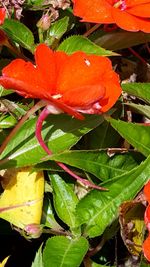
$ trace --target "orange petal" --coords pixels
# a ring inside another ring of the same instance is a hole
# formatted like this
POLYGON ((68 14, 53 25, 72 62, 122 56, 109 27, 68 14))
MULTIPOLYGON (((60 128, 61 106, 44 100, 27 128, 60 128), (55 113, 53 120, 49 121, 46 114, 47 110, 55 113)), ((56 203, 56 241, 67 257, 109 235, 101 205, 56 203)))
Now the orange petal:
POLYGON ((92 55, 89 56, 82 52, 76 52, 69 57, 61 72, 57 80, 57 93, 64 96, 61 100, 66 101, 67 105, 75 106, 88 105, 94 101, 101 98, 104 94, 103 75, 107 69, 111 69, 112 68, 110 60, 106 58, 98 56, 92 55), (93 90, 89 89, 93 87, 93 90))
POLYGON ((69 57, 65 52, 61 51, 58 51, 54 52, 56 64, 56 70, 57 76, 58 78, 59 74, 62 70, 64 66, 64 65, 67 61, 69 57))
POLYGON ((47 86, 51 92, 51 94, 55 94, 56 90, 56 83, 57 77, 68 57, 66 53, 59 51, 60 52, 55 52, 51 50, 48 46, 44 44, 40 44, 36 49, 35 54, 35 59, 37 67, 37 70, 39 70, 43 79, 44 79, 47 84, 47 86))
POLYGON ((127 6, 128 7, 132 7, 138 5, 145 4, 150 2, 150 0, 126 0, 125 2, 127 6))
POLYGON ((73 107, 85 107, 95 102, 104 96, 105 90, 104 86, 101 84, 98 84, 94 85, 89 85, 82 87, 75 88, 71 90, 65 92, 60 100, 61 101, 67 105, 73 107))
POLYGON ((126 11, 122 11, 116 8, 113 8, 112 14, 114 18, 116 24, 121 28, 125 30, 136 32, 136 31, 140 31, 140 30, 147 33, 150 33, 150 20, 148 19, 141 18, 128 13, 126 11))
POLYGON ((135 17, 129 14, 125 11, 122 11, 116 8, 113 8, 112 10, 112 14, 115 22, 119 27, 125 30, 132 31, 134 32, 139 31, 139 26, 136 19, 135 18, 135 17))
POLYGON ((78 16, 82 18, 83 20, 81 21, 85 21, 99 23, 114 23, 111 13, 111 6, 107 1, 103 0, 93 0, 95 1, 89 0, 76 0, 72 1, 74 2, 73 12, 75 16, 78 16))
POLYGON ((108 4, 109 3, 112 7, 114 4, 114 0, 106 0, 108 4))
POLYGON ((148 230, 149 232, 150 230, 150 205, 148 205, 145 211, 144 218, 145 223, 148 230))
POLYGON ((21 59, 17 59, 12 61, 9 65, 4 68, 2 72, 3 76, 0 78, 0 82, 4 87, 8 89, 12 89, 16 90, 27 97, 43 98, 47 98, 50 94, 46 85, 43 78, 31 62, 25 62, 25 61, 21 59))
POLYGON ((106 58, 98 56, 93 55, 89 56, 86 55, 82 52, 77 52, 70 56, 68 60, 58 78, 58 87, 57 92, 63 97, 59 100, 64 102, 65 104, 76 107, 85 107, 97 101, 99 101, 102 107, 101 111, 104 112, 111 108, 117 100, 121 93, 121 88, 120 88, 118 75, 112 70, 112 66, 110 60, 106 58), (104 100, 100 100, 104 95, 106 89, 104 100))
POLYGON ((2 25, 4 21, 6 13, 5 8, 0 8, 0 25, 2 25))
POLYGON ((142 247, 143 249, 144 256, 149 262, 150 260, 150 234, 144 242, 142 247))
POLYGON ((105 85, 105 95, 103 99, 99 101, 101 106, 102 106, 101 111, 101 112, 105 112, 109 110, 116 102, 121 94, 122 90, 119 83, 119 79, 118 75, 114 72, 112 71, 108 71, 110 72, 106 72, 105 85))
POLYGON ((134 6, 131 8, 127 9, 127 12, 133 15, 141 17, 150 18, 150 2, 146 4, 143 4, 134 6))
POLYGON ((144 32, 146 33, 150 33, 150 19, 140 19, 136 18, 138 21, 139 25, 139 29, 144 32))
POLYGON ((147 201, 150 203, 150 180, 149 180, 144 187, 144 190, 143 191, 147 201))
POLYGON ((71 90, 75 88, 82 87, 88 85, 94 85, 101 80, 102 75, 106 72, 106 69, 108 69, 112 68, 111 61, 107 58, 99 56, 91 55, 86 55, 85 53, 81 52, 77 52, 67 57, 69 58, 68 59, 66 63, 67 64, 64 64, 63 68, 60 73, 57 82, 57 92, 61 94, 69 90, 71 90))
POLYGON ((12 78, 1 76, 0 79, 0 84, 6 89, 10 89, 14 90, 19 94, 25 97, 26 98, 36 98, 50 100, 51 98, 51 94, 50 94, 44 89, 39 85, 36 86, 36 91, 34 85, 31 85, 23 81, 12 78))
POLYGON ((56 75, 56 68, 54 52, 47 46, 45 44, 41 44, 37 46, 35 53, 35 60, 37 68, 37 69, 41 74, 43 81, 44 79, 47 84, 47 88, 48 86, 50 91, 55 93, 56 75))

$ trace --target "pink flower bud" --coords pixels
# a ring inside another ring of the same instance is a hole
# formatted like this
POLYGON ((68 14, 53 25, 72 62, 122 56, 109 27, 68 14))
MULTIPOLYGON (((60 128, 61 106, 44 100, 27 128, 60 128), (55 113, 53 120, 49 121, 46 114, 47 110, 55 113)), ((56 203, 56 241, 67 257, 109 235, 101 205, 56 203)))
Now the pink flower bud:
POLYGON ((24 230, 28 236, 30 236, 32 238, 39 238, 41 236, 42 232, 42 226, 37 224, 30 224, 26 226, 25 226, 24 230))
POLYGON ((51 24, 51 20, 50 15, 46 14, 44 15, 43 15, 39 21, 38 20, 37 27, 42 29, 44 31, 48 30, 51 24))

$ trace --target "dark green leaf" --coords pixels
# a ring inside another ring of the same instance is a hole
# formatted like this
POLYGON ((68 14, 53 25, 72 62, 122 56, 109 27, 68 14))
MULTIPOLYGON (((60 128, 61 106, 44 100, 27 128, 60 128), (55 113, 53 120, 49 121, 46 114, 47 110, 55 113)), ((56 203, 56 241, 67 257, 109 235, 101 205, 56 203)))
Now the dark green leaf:
POLYGON ((123 137, 133 146, 144 155, 147 156, 150 154, 150 127, 138 124, 125 122, 120 120, 110 119, 109 120, 109 121, 114 129, 116 129, 121 136, 123 137))
POLYGON ((85 238, 81 237, 77 239, 74 239, 61 236, 60 236, 49 238, 44 249, 43 255, 44 267, 59 267, 57 266, 66 267, 79 267, 88 249, 88 242, 85 238))
POLYGON ((63 51, 67 53, 67 54, 71 54, 79 50, 84 52, 88 54, 94 54, 104 56, 112 56, 116 55, 116 54, 110 51, 104 49, 98 46, 92 42, 87 38, 79 35, 75 36, 76 35, 69 37, 61 43, 59 47, 58 48, 59 51, 63 51))
POLYGON ((93 190, 89 193, 82 199, 79 202, 77 206, 77 214, 79 218, 80 224, 85 224, 84 234, 88 235, 89 237, 93 237, 98 236, 102 234, 106 228, 108 226, 116 219, 118 215, 119 207, 123 202, 134 198, 148 180, 150 176, 150 157, 148 157, 140 166, 135 168, 129 172, 122 175, 103 184, 103 186, 109 190, 108 192, 102 192, 95 190, 93 190))
POLYGON ((91 149, 96 149, 116 147, 120 147, 120 143, 121 139, 120 135, 114 129, 107 121, 105 121, 93 131, 90 132, 87 137, 86 148, 91 149))
POLYGON ((106 49, 114 50, 114 51, 123 49, 138 45, 144 43, 149 42, 150 40, 150 34, 147 34, 143 32, 134 32, 134 33, 121 30, 117 31, 112 31, 108 33, 99 31, 98 30, 96 34, 93 34, 92 38, 91 38, 96 44, 101 46, 105 48, 106 49))

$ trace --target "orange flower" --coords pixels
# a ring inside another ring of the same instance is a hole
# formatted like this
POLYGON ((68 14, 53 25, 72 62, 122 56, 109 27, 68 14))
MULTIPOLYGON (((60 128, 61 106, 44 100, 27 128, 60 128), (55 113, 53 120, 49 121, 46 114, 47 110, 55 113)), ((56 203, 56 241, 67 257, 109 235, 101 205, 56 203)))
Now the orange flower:
POLYGON ((73 12, 75 13, 73 14, 82 18, 82 21, 89 22, 109 24, 115 23, 119 27, 125 30, 130 31, 136 32, 137 31, 142 31, 148 33, 150 33, 150 0, 85 0, 73 0, 74 5, 73 12))
POLYGON ((4 21, 6 13, 5 9, 4 8, 0 8, 0 25, 2 25, 4 21))
POLYGON ((147 260, 150 261, 150 233, 149 235, 145 241, 144 240, 143 247, 142 245, 144 255, 147 260))
MULTIPOLYGON (((4 31, 0 29, 0 45, 4 45, 7 44, 7 37, 4 31)), ((1 26, 4 22, 4 18, 5 19, 6 12, 5 8, 0 8, 0 24, 1 26)))
POLYGON ((150 261, 150 181, 148 181, 148 182, 144 187, 144 194, 149 204, 148 205, 145 212, 144 217, 145 224, 149 233, 148 237, 147 238, 144 242, 142 247, 145 258, 149 261, 150 261))
POLYGON ((144 187, 144 191, 143 189, 144 195, 145 197, 148 202, 148 205, 145 211, 144 218, 145 223, 148 230, 150 233, 150 179, 144 187))
POLYGON ((143 189, 144 193, 144 194, 146 198, 146 199, 148 202, 149 204, 150 202, 150 180, 149 180, 144 187, 144 191, 143 189))
POLYGON ((105 57, 93 55, 88 55, 80 51, 70 55, 60 51, 54 52, 44 44, 40 44, 36 49, 35 54, 35 59, 36 65, 34 65, 30 62, 27 62, 21 59, 14 60, 2 70, 2 75, 0 78, 0 84, 4 86, 7 89, 13 89, 18 93, 26 97, 38 98, 48 100, 54 103, 57 103, 58 107, 63 105, 68 106, 74 110, 77 111, 91 114, 104 112, 110 109, 114 105, 121 93, 121 89, 118 76, 112 69, 111 61, 105 57))
POLYGON ((144 217, 145 224, 149 232, 150 232, 150 205, 148 205, 145 212, 144 217))

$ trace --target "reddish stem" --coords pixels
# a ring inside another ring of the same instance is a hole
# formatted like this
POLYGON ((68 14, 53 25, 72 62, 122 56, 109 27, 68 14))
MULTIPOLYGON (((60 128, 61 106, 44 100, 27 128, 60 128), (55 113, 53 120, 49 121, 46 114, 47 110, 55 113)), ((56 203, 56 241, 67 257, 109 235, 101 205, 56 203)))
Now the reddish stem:
POLYGON ((150 48, 148 43, 145 44, 148 52, 150 55, 150 48))
POLYGON ((147 63, 144 58, 139 55, 134 49, 130 48, 127 49, 130 50, 131 53, 136 57, 143 63, 147 65, 147 63))
MULTIPOLYGON (((38 141, 41 147, 45 150, 48 155, 52 155, 52 152, 47 146, 44 142, 41 134, 42 130, 42 126, 44 121, 50 113, 51 114, 59 114, 63 112, 59 109, 53 104, 46 106, 43 110, 39 116, 39 117, 37 121, 36 128, 36 132, 35 134, 38 141)), ((73 177, 77 180, 79 181, 86 186, 96 189, 101 190, 107 190, 107 189, 96 185, 87 180, 84 179, 77 175, 73 172, 64 164, 60 162, 56 162, 62 169, 73 177)))

